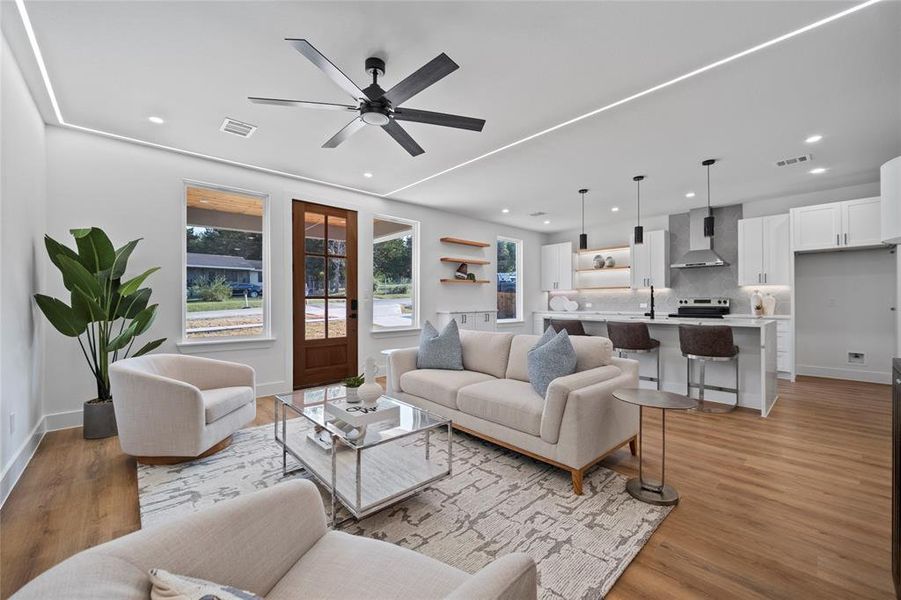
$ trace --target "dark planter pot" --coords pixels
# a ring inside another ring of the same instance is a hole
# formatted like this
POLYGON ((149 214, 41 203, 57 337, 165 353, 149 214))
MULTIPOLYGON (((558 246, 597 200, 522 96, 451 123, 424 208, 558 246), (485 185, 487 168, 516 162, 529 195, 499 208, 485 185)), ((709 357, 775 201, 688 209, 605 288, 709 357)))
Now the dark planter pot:
POLYGON ((117 435, 117 427, 115 417, 113 401, 98 402, 86 401, 83 406, 83 437, 86 439, 98 439, 105 438, 117 435))

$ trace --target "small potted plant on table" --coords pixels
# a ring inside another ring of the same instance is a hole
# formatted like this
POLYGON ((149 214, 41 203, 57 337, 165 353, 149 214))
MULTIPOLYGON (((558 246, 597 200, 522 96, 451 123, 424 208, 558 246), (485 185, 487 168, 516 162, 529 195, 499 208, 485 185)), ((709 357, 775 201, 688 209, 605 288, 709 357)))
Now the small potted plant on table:
POLYGON ((342 381, 346 388, 346 401, 349 403, 359 403, 361 399, 358 394, 359 388, 364 384, 365 380, 364 375, 360 374, 355 376, 349 377, 342 381))

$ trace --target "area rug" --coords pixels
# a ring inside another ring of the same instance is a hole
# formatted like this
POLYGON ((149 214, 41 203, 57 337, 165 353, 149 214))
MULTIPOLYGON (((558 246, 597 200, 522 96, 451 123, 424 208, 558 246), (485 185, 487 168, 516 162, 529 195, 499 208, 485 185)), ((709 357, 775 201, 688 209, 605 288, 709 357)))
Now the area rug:
MULTIPOLYGON (((350 521, 341 528, 348 532, 398 544, 472 573, 505 554, 523 551, 534 558, 538 566, 541 599, 602 598, 669 512, 669 507, 658 507, 635 501, 624 491, 626 477, 604 468, 595 468, 585 476, 583 497, 572 495, 569 473, 464 434, 454 433, 453 477, 442 480, 415 496, 359 522, 350 521)), ((281 476, 281 448, 274 442, 272 424, 236 432, 231 446, 213 457, 173 466, 138 466, 141 523, 146 528, 224 500, 274 485, 284 480, 281 476)), ((446 449, 434 436, 432 454, 445 453, 446 449)), ((423 440, 408 441, 419 446, 423 440)))

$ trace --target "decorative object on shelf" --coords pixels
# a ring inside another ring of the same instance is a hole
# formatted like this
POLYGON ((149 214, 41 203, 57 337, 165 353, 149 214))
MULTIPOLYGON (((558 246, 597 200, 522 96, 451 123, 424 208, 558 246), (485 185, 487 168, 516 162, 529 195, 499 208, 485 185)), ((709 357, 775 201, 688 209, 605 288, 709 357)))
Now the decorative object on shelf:
POLYGON ((704 218, 703 224, 704 230, 704 236, 710 238, 714 237, 714 216, 712 215, 712 211, 710 197, 710 166, 716 163, 716 159, 707 159, 702 161, 702 165, 706 167, 707 171, 707 200, 708 216, 704 218))
POLYGON ((77 338, 96 383, 97 398, 85 402, 83 409, 83 436, 87 439, 106 438, 117 434, 109 377, 109 365, 121 358, 142 356, 160 346, 166 338, 149 341, 132 354, 131 349, 135 340, 149 329, 156 316, 157 304, 148 305, 152 290, 141 285, 158 267, 154 267, 130 279, 123 280, 129 258, 140 240, 136 238, 116 250, 106 234, 98 227, 69 230, 76 242, 77 252, 45 235, 45 246, 51 262, 59 269, 65 286, 71 295, 71 306, 58 299, 41 294, 33 295, 38 307, 54 327, 65 336, 77 338))
POLYGON ((752 315, 756 316, 760 316, 764 314, 764 309, 763 298, 758 290, 754 290, 750 297, 751 311, 752 315))
POLYGON ((605 257, 599 254, 593 257, 593 269, 603 269, 605 266, 605 257))
POLYGON ((474 282, 476 281, 476 277, 474 273, 468 273, 466 277, 467 280, 474 282))
POLYGON ((564 296, 552 296, 549 302, 549 307, 554 311, 565 311, 568 303, 569 299, 564 296))
POLYGON ((613 268, 616 266, 616 262, 613 256, 611 255, 606 257, 605 262, 604 260, 605 267, 609 268, 613 268))
POLYGON ((567 299, 566 298, 565 310, 568 312, 576 312, 579 308, 579 302, 567 299))
POLYGON ((636 182, 637 188, 637 223, 634 229, 634 244, 638 245, 643 244, 643 228, 640 224, 640 183, 646 177, 643 175, 635 175, 632 180, 636 182))
POLYGON ((347 403, 358 403, 362 400, 359 396, 359 388, 363 385, 365 380, 363 373, 355 376, 349 377, 343 380, 346 390, 346 399, 347 403))
POLYGON ((586 187, 577 191, 581 196, 581 221, 582 225, 581 232, 579 236, 579 250, 585 250, 588 248, 588 242, 587 235, 585 232, 585 194, 589 191, 586 187))
POLYGON ((365 403, 370 403, 375 401, 382 396, 383 390, 380 384, 376 381, 378 374, 378 367, 374 358, 370 357, 365 360, 364 372, 365 376, 365 383, 359 389, 357 393, 358 397, 365 403))
POLYGON ((456 270, 455 274, 455 278, 460 279, 464 279, 462 280, 468 279, 468 268, 466 263, 461 263, 456 270))
POLYGON ((763 307, 764 315, 771 316, 775 314, 776 298, 770 293, 766 293, 763 298, 763 307))

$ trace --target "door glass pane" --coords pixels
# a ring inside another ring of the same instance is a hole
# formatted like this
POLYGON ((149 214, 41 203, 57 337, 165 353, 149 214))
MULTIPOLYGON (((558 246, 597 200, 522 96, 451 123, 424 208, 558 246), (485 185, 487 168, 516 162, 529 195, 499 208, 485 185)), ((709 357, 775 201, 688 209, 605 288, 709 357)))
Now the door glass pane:
POLYGON ((325 316, 325 299, 306 299, 305 304, 305 339, 322 339, 326 337, 325 316))
POLYGON ((305 226, 305 252, 315 254, 324 254, 325 222, 325 216, 321 214, 306 212, 304 216, 305 226))
POLYGON ((310 297, 321 297, 325 296, 325 257, 305 256, 305 296, 310 297))
POLYGON ((341 217, 328 216, 328 251, 329 255, 346 256, 346 219, 341 217))
POLYGON ((329 258, 328 287, 328 292, 330 296, 346 296, 347 275, 346 270, 346 258, 329 258))
POLYGON ((346 337, 347 325, 347 300, 329 300, 328 321, 327 338, 341 338, 346 337))

